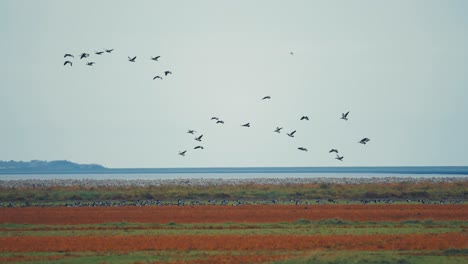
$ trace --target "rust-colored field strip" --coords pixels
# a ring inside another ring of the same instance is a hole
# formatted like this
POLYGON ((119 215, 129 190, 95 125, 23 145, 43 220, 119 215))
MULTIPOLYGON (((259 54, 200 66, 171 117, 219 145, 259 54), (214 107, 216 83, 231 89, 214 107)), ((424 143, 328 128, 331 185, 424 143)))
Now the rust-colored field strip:
POLYGON ((5 252, 53 252, 58 251, 85 252, 119 251, 124 252, 146 250, 319 250, 324 249, 345 250, 438 250, 464 248, 468 247, 468 238, 467 234, 451 233, 443 234, 372 235, 318 235, 306 236, 284 235, 178 235, 146 236, 142 235, 134 236, 95 236, 61 237, 54 236, 48 237, 0 237, 0 251, 5 252))
POLYGON ((191 206, 182 207, 174 206, 122 207, 82 207, 78 208, 56 207, 50 207, 0 208, 0 223, 31 224, 87 224, 117 222, 162 223, 174 222, 179 223, 213 223, 236 222, 243 223, 290 222, 300 219, 316 220, 336 218, 353 221, 386 221, 423 220, 427 219, 438 220, 468 220, 468 205, 346 205, 280 205, 276 206, 268 205, 226 206, 191 206))

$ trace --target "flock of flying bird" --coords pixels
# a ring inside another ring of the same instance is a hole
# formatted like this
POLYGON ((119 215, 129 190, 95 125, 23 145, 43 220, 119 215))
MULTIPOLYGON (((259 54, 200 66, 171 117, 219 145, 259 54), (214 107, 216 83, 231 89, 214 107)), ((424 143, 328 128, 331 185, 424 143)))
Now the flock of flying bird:
MULTIPOLYGON (((73 66, 73 62, 69 59, 74 59, 74 55, 68 53, 63 56, 67 59, 63 64, 64 66, 68 65, 73 66)), ((336 160, 343 161, 344 156, 340 156, 338 149, 331 149, 328 153, 336 153, 336 160)), ((93 53, 99 56, 108 53, 108 54, 112 53, 114 49, 105 49, 102 51, 97 51, 93 53)), ((215 116, 210 119, 213 120, 218 124, 224 124, 224 121, 215 116)), ((361 139, 358 143, 365 145, 371 140, 368 137, 361 139)), ((79 56, 80 60, 88 58, 91 55, 87 53, 81 53, 79 56)), ((348 116, 350 112, 342 113, 341 119, 348 122, 348 116)), ((297 130, 294 130, 285 134, 293 139, 297 130)), ((132 57, 128 56, 128 62, 136 62, 137 56, 132 57)), ((202 143, 203 134, 196 137, 195 136, 195 140, 202 143)), ((309 121, 309 116, 303 116, 299 119, 302 121, 309 121)), ((194 146, 195 151, 199 149, 203 150, 205 148, 201 145, 194 146)), ((281 133, 282 127, 277 127, 273 132, 277 133, 281 133)), ((85 65, 92 66, 96 63, 93 61, 87 61, 85 65)), ((153 57, 149 58, 154 61, 158 61, 161 56, 157 56, 153 57)), ((298 150, 307 152, 309 150, 304 147, 298 147, 298 150)), ((185 156, 187 150, 182 151, 178 151, 180 156, 185 156)), ((173 73, 168 70, 164 71, 164 77, 173 73)), ((250 128, 250 122, 240 125, 243 127, 250 128)), ((262 101, 271 99, 271 96, 265 96, 260 100, 262 101)), ((195 130, 189 129, 187 133, 194 135, 196 132, 195 130)), ((159 75, 153 76, 153 80, 160 79, 164 79, 159 75)), ((294 55, 294 53, 290 51, 289 55, 294 55)))
MULTIPOLYGON (((63 66, 64 66, 68 65, 73 66, 73 62, 69 59, 74 59, 74 55, 68 53, 63 56, 67 59, 64 63, 63 66)), ((99 56, 104 54, 107 53, 111 53, 115 50, 113 49, 105 49, 102 51, 95 51, 94 54, 99 56)), ((81 53, 79 56, 80 60, 90 57, 90 53, 81 53)), ((136 62, 137 56, 133 56, 133 57, 128 56, 128 61, 131 62, 136 62)), ((93 61, 87 61, 86 64, 88 66, 93 66, 97 63, 93 61)), ((158 59, 162 56, 156 56, 154 57, 150 57, 150 59, 154 61, 158 61, 158 59)), ((167 76, 173 73, 167 69, 165 72, 164 70, 164 76, 167 76)), ((153 80, 159 79, 162 80, 163 78, 159 75, 153 76, 153 80)))
MULTIPOLYGON (((336 153, 336 160, 343 161, 344 156, 340 156, 338 149, 331 149, 328 153, 336 153)), ((210 119, 216 121, 216 124, 224 124, 224 121, 215 116, 210 119)), ((371 140, 366 137, 361 139, 358 143, 365 145, 371 140)), ((345 120, 343 121, 348 121, 348 116, 350 111, 342 114, 340 119, 345 120)), ((285 134, 293 139, 297 130, 294 130, 285 134)), ((196 141, 201 142, 203 137, 203 133, 195 138, 196 141)), ((309 121, 309 116, 303 116, 299 119, 302 121, 309 121)), ((281 133, 282 127, 277 127, 273 132, 277 133, 281 133)), ((196 131, 190 128, 186 133, 194 135, 196 131)), ((250 128, 250 122, 247 123, 243 124, 240 126, 242 127, 250 128)), ((182 151, 178 151, 180 156, 185 156, 187 150, 182 151)), ((298 147, 298 150, 307 152, 308 149, 304 147, 298 147)), ((270 100, 272 96, 265 96, 260 100, 270 100)), ((204 149, 204 146, 198 145, 193 148, 196 149, 204 149)))

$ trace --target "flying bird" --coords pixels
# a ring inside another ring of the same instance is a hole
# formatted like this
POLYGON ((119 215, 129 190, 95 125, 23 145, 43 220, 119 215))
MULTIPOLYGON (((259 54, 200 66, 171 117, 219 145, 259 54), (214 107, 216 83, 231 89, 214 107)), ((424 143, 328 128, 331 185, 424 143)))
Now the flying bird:
POLYGON ((340 160, 338 161, 343 161, 344 156, 342 156, 336 155, 338 156, 334 159, 340 160))
POLYGON ((204 147, 202 146, 197 146, 193 149, 204 149, 204 147))
POLYGON ((98 51, 100 52, 95 52, 96 55, 101 55, 105 52, 103 51, 98 51))
POLYGON ((186 155, 184 154, 188 151, 186 149, 185 151, 181 151, 183 152, 179 151, 179 155, 184 156, 186 155))
POLYGON ((136 56, 132 58, 128 56, 128 60, 131 62, 135 62, 135 61, 137 57, 138 56, 136 56))
POLYGON ((280 133, 281 129, 283 129, 283 127, 277 127, 274 132, 279 133, 280 133))
POLYGON ((64 65, 70 64, 70 66, 72 66, 72 62, 70 61, 65 61, 63 65, 66 66, 64 65))
POLYGON ((296 132, 296 130, 293 131, 289 133, 286 134, 290 137, 294 137, 294 135, 296 132))
POLYGON ((341 119, 345 120, 346 121, 349 119, 347 117, 350 111, 349 111, 345 113, 342 113, 342 115, 341 119))
POLYGON ((301 120, 305 120, 309 121, 309 117, 307 116, 303 116, 299 119, 301 120))
POLYGON ((332 149, 328 152, 330 153, 334 153, 333 152, 338 154, 338 150, 336 149, 332 149))
POLYGON ((88 62, 87 64, 88 66, 92 66, 96 63, 94 62, 88 62))
POLYGON ((65 53, 64 58, 69 57, 75 58, 74 57, 72 54, 66 54, 65 53))
POLYGON ((307 148, 302 147, 298 147, 298 149, 302 151, 306 151, 307 152, 308 151, 307 148))
POLYGON ((364 145, 370 141, 370 139, 368 138, 364 138, 360 140, 359 143, 363 144, 364 145))
POLYGON ((240 125, 243 127, 250 127, 250 123, 245 123, 247 124, 240 125))
POLYGON ((261 99, 261 100, 270 99, 271 99, 271 96, 266 96, 261 99))
POLYGON ((187 133, 192 134, 193 134, 197 131, 194 130, 191 130, 189 129, 187 133))
POLYGON ((292 51, 288 54, 293 55, 294 55, 294 53, 292 51))
POLYGON ((155 76, 153 79, 153 80, 158 79, 158 78, 162 80, 162 77, 158 76, 155 76))
POLYGON ((105 52, 110 53, 115 49, 106 49, 105 52))
POLYGON ((220 120, 219 120, 215 123, 220 124, 224 124, 224 121, 220 120))
POLYGON ((80 55, 80 59, 86 58, 89 57, 89 54, 85 53, 83 53, 80 55))
POLYGON ((211 120, 219 120, 219 118, 217 117, 212 117, 211 120))
POLYGON ((172 74, 172 72, 170 71, 165 71, 164 73, 166 77, 168 74, 172 74))
POLYGON ((151 57, 151 60, 158 61, 158 59, 162 56, 158 56, 154 57, 151 57))
POLYGON ((200 135, 200 136, 195 138, 195 140, 201 142, 201 140, 203 136, 204 135, 200 135))

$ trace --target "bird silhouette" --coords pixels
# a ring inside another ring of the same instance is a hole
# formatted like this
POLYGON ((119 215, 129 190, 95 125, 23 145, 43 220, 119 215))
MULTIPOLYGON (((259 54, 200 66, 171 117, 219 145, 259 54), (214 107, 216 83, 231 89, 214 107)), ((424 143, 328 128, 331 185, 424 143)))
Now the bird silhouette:
POLYGON ((240 125, 243 127, 250 127, 250 123, 245 123, 247 124, 240 125))
POLYGON ((96 63, 94 62, 88 62, 87 64, 88 66, 92 66, 96 63))
POLYGON ((271 96, 266 96, 261 99, 261 100, 270 99, 271 99, 271 96))
POLYGON ((64 65, 70 64, 70 66, 72 66, 72 62, 70 61, 65 61, 63 65, 66 66, 64 65))
POLYGON ((105 52, 103 51, 98 51, 100 52, 95 52, 96 55, 101 55, 105 52))
POLYGON ((281 129, 283 129, 283 127, 276 127, 275 131, 273 132, 280 133, 281 129))
POLYGON ((364 145, 370 141, 370 139, 368 138, 364 138, 360 140, 359 143, 363 144, 364 145))
POLYGON ((332 149, 328 152, 330 153, 334 153, 333 152, 338 154, 338 150, 336 149, 332 149))
POLYGON ((187 133, 192 134, 193 134, 197 131, 194 130, 191 130, 189 129, 187 133))
POLYGON ((66 54, 65 53, 64 58, 69 57, 75 58, 74 57, 72 54, 66 54))
POLYGON ((306 151, 307 152, 308 151, 307 148, 303 147, 298 147, 298 149, 302 151, 306 151))
POLYGON ((158 78, 162 80, 162 77, 158 76, 155 76, 153 79, 153 80, 158 79, 158 78))
POLYGON ((288 54, 293 55, 294 55, 294 53, 292 51, 288 54))
POLYGON ((154 57, 151 57, 151 60, 158 61, 158 59, 162 56, 158 56, 154 57))
POLYGON ((201 140, 203 136, 204 135, 201 135, 197 137, 196 136, 195 140, 201 142, 201 140))
POLYGON ((211 120, 219 120, 219 118, 217 117, 212 117, 211 120))
POLYGON ((184 151, 179 151, 179 155, 184 156, 186 155, 184 154, 188 151, 186 150, 184 151))
POLYGON ((80 59, 86 58, 89 57, 89 54, 85 53, 83 53, 80 55, 80 59))
POLYGON ((296 130, 293 131, 289 133, 286 134, 290 137, 294 137, 294 135, 296 132, 296 130))
POLYGON ((204 149, 204 147, 202 146, 197 146, 193 149, 204 149))
POLYGON ((341 156, 337 155, 335 159, 340 160, 338 161, 343 161, 344 156, 341 156))
POLYGON ((128 60, 131 62, 135 62, 135 61, 137 57, 138 56, 135 56, 132 58, 128 56, 128 60))
POLYGON ((224 124, 224 121, 220 120, 219 120, 215 123, 220 124, 224 124))
POLYGON ((172 72, 170 71, 165 71, 164 73, 166 77, 168 74, 172 74, 172 72))
POLYGON ((110 53, 115 49, 106 49, 105 52, 110 53))
POLYGON ((350 111, 349 111, 345 113, 342 113, 342 115, 341 119, 345 120, 346 121, 349 119, 347 117, 350 111))
POLYGON ((302 120, 307 120, 308 122, 309 118, 308 116, 303 116, 299 119, 302 120))

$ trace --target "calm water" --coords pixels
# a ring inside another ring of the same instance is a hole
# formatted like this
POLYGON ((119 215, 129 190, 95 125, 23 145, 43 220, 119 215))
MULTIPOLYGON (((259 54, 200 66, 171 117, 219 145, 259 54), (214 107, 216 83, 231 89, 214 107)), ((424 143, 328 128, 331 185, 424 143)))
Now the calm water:
POLYGON ((378 178, 387 177, 438 177, 468 177, 468 175, 452 174, 405 174, 369 173, 129 173, 131 174, 121 173, 116 174, 112 173, 113 174, 12 174, 0 175, 0 180, 6 180, 49 179, 100 179, 104 180, 111 179, 122 179, 126 180, 143 179, 189 179, 202 178, 207 179, 212 178, 217 179, 221 178, 226 179, 263 178, 317 178, 321 177, 340 178, 367 178, 374 177, 378 178))

